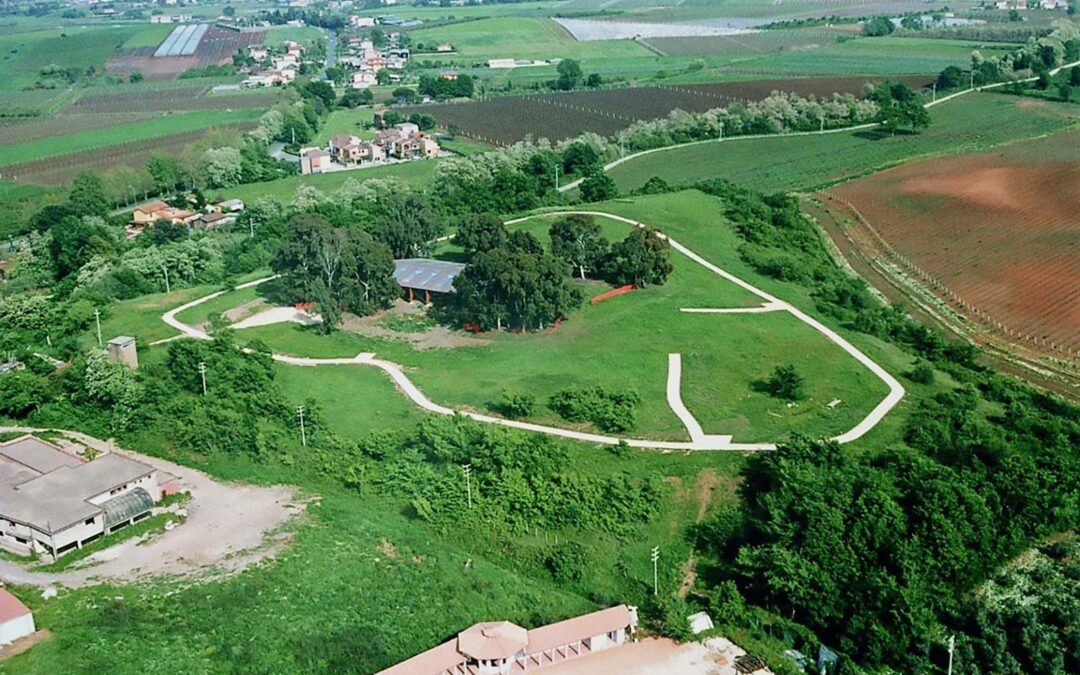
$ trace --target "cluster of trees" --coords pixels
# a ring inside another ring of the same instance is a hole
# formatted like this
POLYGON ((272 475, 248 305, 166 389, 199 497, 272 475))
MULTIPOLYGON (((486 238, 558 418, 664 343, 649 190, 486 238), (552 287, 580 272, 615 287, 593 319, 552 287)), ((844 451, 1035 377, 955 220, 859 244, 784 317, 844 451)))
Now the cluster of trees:
POLYGON ((318 214, 300 214, 289 219, 285 240, 272 261, 272 269, 281 276, 282 296, 290 303, 314 301, 323 320, 320 325, 327 333, 339 322, 342 310, 364 315, 389 307, 401 290, 393 279, 394 259, 386 245, 377 241, 367 232, 359 228, 334 227, 318 214))
POLYGON ((557 79, 548 82, 548 87, 555 90, 566 91, 577 89, 581 87, 594 88, 600 87, 603 83, 603 77, 597 73, 591 73, 586 76, 579 61, 572 59, 562 59, 556 67, 557 79))
POLYGON ((831 98, 821 99, 780 92, 776 92, 761 101, 746 104, 738 103, 700 113, 689 113, 680 110, 672 111, 666 118, 638 121, 617 135, 617 139, 627 150, 642 150, 680 143, 738 135, 771 134, 792 131, 808 131, 843 127, 875 121, 881 112, 875 99, 861 99, 851 95, 834 94, 831 98))
POLYGON ((632 390, 611 390, 601 385, 585 388, 570 388, 562 390, 553 395, 548 402, 548 407, 564 419, 571 422, 591 422, 603 431, 619 433, 631 430, 635 425, 635 409, 641 400, 639 394, 632 390))
POLYGON ((472 97, 474 93, 475 83, 473 76, 465 74, 459 74, 453 79, 430 75, 421 75, 417 87, 420 94, 428 96, 437 100, 444 100, 452 98, 472 97))
POLYGON ((1005 54, 987 57, 977 50, 972 53, 971 61, 974 83, 979 85, 1026 77, 1030 75, 1042 78, 1050 70, 1063 64, 1080 60, 1080 29, 1070 20, 1061 19, 1053 22, 1051 31, 1044 36, 1030 39, 1025 45, 1005 54))

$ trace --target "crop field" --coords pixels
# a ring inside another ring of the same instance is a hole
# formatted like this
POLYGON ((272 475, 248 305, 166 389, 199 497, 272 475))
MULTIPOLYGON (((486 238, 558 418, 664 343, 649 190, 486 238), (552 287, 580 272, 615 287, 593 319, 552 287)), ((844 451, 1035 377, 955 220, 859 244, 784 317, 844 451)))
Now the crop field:
MULTIPOLYGON (((222 125, 211 129, 202 128, 180 133, 161 135, 144 140, 109 145, 32 161, 9 164, 2 168, 3 177, 12 179, 22 183, 51 186, 66 185, 74 176, 86 171, 104 171, 126 165, 140 170, 151 156, 163 154, 180 154, 213 134, 230 134, 254 127, 254 122, 222 125)), ((16 146, 7 146, 4 150, 16 146)))
POLYGON ((1004 330, 1072 355, 1080 355, 1080 184, 1080 132, 1073 131, 1011 145, 992 153, 969 154, 908 164, 839 186, 834 192, 857 208, 892 248, 945 287, 944 294, 962 300, 1004 330))
POLYGON ((667 56, 702 56, 714 54, 758 55, 786 50, 805 50, 836 42, 838 37, 850 34, 851 31, 834 28, 806 28, 808 29, 771 30, 742 35, 727 36, 664 38, 648 38, 645 43, 658 52, 667 56))
MULTIPOLYGON (((493 98, 483 101, 402 107, 402 113, 423 112, 433 115, 442 128, 455 128, 462 134, 497 145, 508 145, 528 137, 561 140, 589 131, 608 136, 629 126, 636 120, 661 118, 676 109, 692 112, 701 112, 731 103, 762 99, 777 90, 807 95, 827 96, 833 93, 858 93, 874 77, 841 77, 729 82, 712 84, 625 88, 606 90, 569 92, 493 98)), ((919 88, 932 80, 932 76, 908 76, 898 79, 919 88)))
MULTIPOLYGON (((682 313, 681 307, 753 307, 761 300, 677 253, 672 255, 676 271, 664 286, 645 288, 595 305, 585 304, 556 329, 524 335, 505 333, 483 334, 481 343, 449 349, 418 350, 403 342, 363 336, 343 330, 326 337, 293 325, 277 325, 243 330, 242 335, 259 339, 279 352, 316 357, 351 356, 368 350, 408 368, 410 378, 436 402, 487 412, 502 391, 533 393, 540 403, 564 387, 585 387, 600 384, 616 390, 633 389, 641 395, 635 436, 671 440, 685 439, 687 430, 673 413, 666 400, 667 354, 684 354, 683 399, 708 433, 734 434, 736 441, 770 441, 798 432, 818 437, 848 430, 888 393, 884 383, 833 344, 788 313, 723 315, 682 313), (755 380, 766 377, 777 364, 793 362, 807 378, 809 399, 801 405, 790 407, 752 388, 755 380), (835 398, 846 402, 833 410, 824 405, 835 398)), ((713 240, 714 262, 724 267, 738 262, 738 236, 724 219, 721 202, 697 191, 649 197, 598 206, 665 228, 681 227, 713 240)), ((551 217, 537 217, 517 225, 546 240, 551 217)), ((625 223, 599 218, 608 239, 622 239, 629 228, 625 223)), ((566 423, 540 405, 530 421, 567 427, 566 423)), ((588 282, 583 290, 588 297, 607 289, 606 285, 588 282)))
POLYGON ((260 110, 240 110, 234 111, 214 110, 191 112, 160 116, 145 120, 112 126, 101 130, 91 130, 51 137, 37 141, 9 145, 0 148, 0 166, 36 161, 52 157, 123 144, 136 144, 162 136, 167 136, 211 127, 252 121, 259 116, 260 110))
POLYGON ((111 56, 106 64, 106 70, 111 73, 126 74, 137 70, 150 79, 165 79, 174 77, 187 70, 228 63, 236 51, 253 44, 260 44, 264 37, 264 32, 239 33, 211 27, 199 42, 194 54, 182 56, 154 56, 159 47, 150 46, 119 50, 111 56))
POLYGON ((875 131, 838 132, 820 135, 735 139, 687 146, 641 156, 613 168, 609 173, 621 190, 637 189, 654 175, 674 184, 691 183, 701 180, 723 178, 764 191, 804 190, 837 183, 913 159, 981 150, 1019 139, 1049 134, 1080 123, 1080 107, 1066 104, 1045 103, 1032 108, 1026 100, 1004 95, 981 93, 962 97, 931 109, 931 127, 916 134, 885 135, 875 131))
POLYGON ((148 113, 117 113, 115 114, 78 115, 59 115, 47 118, 7 119, 0 119, 0 146, 4 146, 50 138, 55 136, 94 130, 101 130, 112 126, 132 123, 148 119, 153 116, 148 113))
POLYGON ((90 94, 81 96, 73 103, 64 109, 64 113, 116 113, 246 109, 255 108, 269 109, 278 96, 278 91, 248 92, 225 96, 208 96, 209 86, 199 86, 140 92, 90 94))
POLYGON ((409 31, 410 37, 419 42, 449 42, 455 47, 457 54, 440 56, 440 60, 468 63, 495 58, 519 58, 538 59, 567 58, 584 59, 608 57, 654 56, 648 49, 630 40, 580 42, 556 22, 547 18, 525 17, 496 17, 409 31))

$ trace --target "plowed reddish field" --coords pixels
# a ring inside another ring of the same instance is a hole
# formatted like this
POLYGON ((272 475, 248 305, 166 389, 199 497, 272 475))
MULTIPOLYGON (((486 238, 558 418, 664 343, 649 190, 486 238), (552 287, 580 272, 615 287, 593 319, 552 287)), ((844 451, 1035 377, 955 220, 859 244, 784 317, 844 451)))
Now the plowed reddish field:
POLYGON ((1080 132, 1072 132, 1015 144, 998 151, 922 161, 891 169, 838 187, 833 192, 854 204, 892 247, 970 305, 1022 337, 1076 355, 1080 354, 1080 132))

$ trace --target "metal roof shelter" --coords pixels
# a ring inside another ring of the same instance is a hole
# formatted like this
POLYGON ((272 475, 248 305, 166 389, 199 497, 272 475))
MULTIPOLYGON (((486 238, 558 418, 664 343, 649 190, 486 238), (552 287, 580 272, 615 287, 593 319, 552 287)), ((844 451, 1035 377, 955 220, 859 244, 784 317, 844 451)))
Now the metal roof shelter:
POLYGON ((430 259, 412 258, 395 260, 394 278, 401 287, 410 290, 410 300, 412 300, 412 290, 424 290, 429 302, 431 293, 451 293, 455 292, 453 284, 455 279, 465 268, 465 264, 430 259))
POLYGON ((100 504, 101 508, 105 510, 105 527, 110 528, 117 524, 125 522, 150 511, 154 505, 154 501, 148 492, 142 488, 135 488, 127 492, 112 498, 100 504))

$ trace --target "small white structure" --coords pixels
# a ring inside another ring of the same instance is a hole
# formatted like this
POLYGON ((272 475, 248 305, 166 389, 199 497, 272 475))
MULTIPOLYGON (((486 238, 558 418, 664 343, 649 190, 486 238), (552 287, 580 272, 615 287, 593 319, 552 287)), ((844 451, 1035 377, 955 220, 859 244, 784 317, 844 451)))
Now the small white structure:
POLYGON ((692 632, 696 635, 713 629, 714 625, 709 615, 703 611, 691 615, 687 617, 688 622, 692 632))
POLYGON ((126 336, 117 336, 107 342, 107 352, 110 360, 126 365, 133 370, 137 370, 139 366, 137 352, 136 341, 134 337, 126 336))
POLYGON ((32 613, 21 601, 5 589, 0 588, 0 647, 7 645, 23 637, 33 634, 36 630, 32 613))

